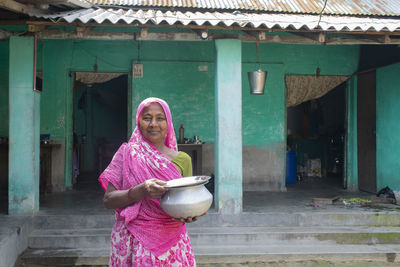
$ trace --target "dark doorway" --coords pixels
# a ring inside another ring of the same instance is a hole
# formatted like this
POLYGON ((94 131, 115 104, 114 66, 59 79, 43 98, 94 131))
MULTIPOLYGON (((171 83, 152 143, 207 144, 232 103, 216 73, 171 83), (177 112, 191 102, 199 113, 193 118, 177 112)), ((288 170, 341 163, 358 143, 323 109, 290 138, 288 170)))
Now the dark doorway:
POLYGON ((127 107, 128 75, 122 75, 106 82, 100 83, 94 83, 89 85, 79 82, 75 82, 74 95, 74 113, 73 117, 74 123, 74 169, 73 183, 75 188, 82 188, 97 182, 98 175, 107 167, 116 151, 123 142, 126 142, 127 126, 127 107))
POLYGON ((307 190, 318 190, 318 186, 342 189, 343 185, 344 173, 343 169, 344 155, 345 124, 346 94, 347 82, 344 82, 320 98, 311 100, 292 107, 288 107, 287 112, 287 145, 289 152, 294 150, 296 157, 296 181, 291 183, 286 179, 288 190, 292 187, 303 187, 307 190))
POLYGON ((357 135, 358 143, 357 147, 358 151, 358 177, 359 190, 374 193, 376 193, 376 71, 372 71, 364 73, 358 75, 357 102, 357 135))

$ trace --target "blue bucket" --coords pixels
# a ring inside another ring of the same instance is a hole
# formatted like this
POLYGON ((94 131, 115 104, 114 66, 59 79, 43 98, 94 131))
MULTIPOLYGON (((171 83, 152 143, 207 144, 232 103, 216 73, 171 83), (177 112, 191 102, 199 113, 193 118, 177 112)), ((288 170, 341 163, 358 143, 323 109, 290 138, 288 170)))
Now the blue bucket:
POLYGON ((296 154, 294 150, 289 150, 288 152, 287 150, 286 161, 286 184, 295 183, 296 181, 296 174, 297 170, 296 165, 296 154))

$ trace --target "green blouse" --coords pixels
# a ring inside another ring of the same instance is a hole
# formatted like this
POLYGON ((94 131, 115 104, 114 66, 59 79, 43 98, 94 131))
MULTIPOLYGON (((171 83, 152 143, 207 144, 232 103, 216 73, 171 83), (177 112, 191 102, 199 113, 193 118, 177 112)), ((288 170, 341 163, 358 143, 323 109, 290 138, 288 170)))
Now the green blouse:
POLYGON ((179 151, 178 155, 170 162, 174 163, 177 168, 183 177, 193 176, 192 175, 192 165, 191 158, 187 153, 180 151, 179 151))

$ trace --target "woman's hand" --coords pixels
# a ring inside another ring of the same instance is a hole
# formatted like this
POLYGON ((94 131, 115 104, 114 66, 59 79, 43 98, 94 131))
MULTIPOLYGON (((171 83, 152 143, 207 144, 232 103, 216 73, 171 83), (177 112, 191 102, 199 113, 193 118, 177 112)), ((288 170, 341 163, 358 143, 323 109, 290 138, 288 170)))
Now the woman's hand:
POLYGON ((149 197, 158 199, 162 197, 162 196, 168 189, 163 186, 164 184, 165 186, 166 182, 155 178, 147 180, 144 182, 144 186, 146 193, 149 197))
POLYGON ((173 220, 182 222, 183 223, 189 223, 197 221, 200 216, 203 216, 207 214, 207 212, 203 213, 202 215, 193 217, 183 218, 173 218, 173 220))

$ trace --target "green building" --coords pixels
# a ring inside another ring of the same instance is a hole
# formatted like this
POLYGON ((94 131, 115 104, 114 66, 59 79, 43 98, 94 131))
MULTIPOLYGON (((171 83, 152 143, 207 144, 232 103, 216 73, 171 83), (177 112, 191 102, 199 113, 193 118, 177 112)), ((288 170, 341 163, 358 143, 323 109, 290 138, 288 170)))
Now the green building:
POLYGON ((59 192, 71 189, 78 178, 74 168, 74 151, 81 173, 93 173, 94 177, 103 169, 118 146, 129 138, 135 123, 136 106, 146 97, 153 96, 165 99, 170 104, 176 133, 182 123, 187 138, 200 137, 202 161, 197 172, 215 176, 215 202, 217 211, 228 214, 241 213, 243 191, 286 191, 288 151, 294 150, 297 157, 295 175, 305 175, 313 159, 320 163, 318 175, 337 177, 336 181, 351 191, 363 190, 374 193, 386 186, 396 191, 400 190, 400 164, 395 153, 400 150, 400 127, 396 118, 400 108, 400 75, 399 53, 400 9, 390 2, 383 7, 325 1, 312 1, 307 5, 298 4, 278 6, 266 3, 250 5, 242 1, 199 3, 180 2, 173 5, 165 1, 153 5, 122 1, 101 5, 102 1, 90 0, 50 4, 46 1, 4 1, 0 5, 0 86, 1 188, 8 193, 9 214, 32 213, 40 209, 39 192, 59 192), (264 93, 253 95, 248 74, 259 69, 267 72, 264 93))

